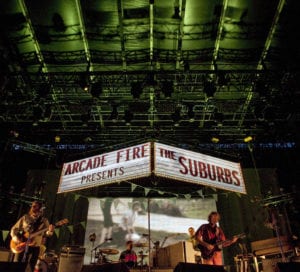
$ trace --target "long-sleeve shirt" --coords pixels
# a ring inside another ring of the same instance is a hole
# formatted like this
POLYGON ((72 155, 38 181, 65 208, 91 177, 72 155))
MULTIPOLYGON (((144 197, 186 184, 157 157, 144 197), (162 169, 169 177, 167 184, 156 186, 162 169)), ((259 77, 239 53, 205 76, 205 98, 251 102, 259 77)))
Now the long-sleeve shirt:
POLYGON ((49 220, 44 217, 40 217, 36 219, 35 219, 28 214, 25 214, 15 223, 11 229, 10 233, 13 240, 16 241, 21 240, 18 238, 22 237, 22 233, 27 235, 24 236, 27 238, 29 234, 29 237, 33 236, 30 240, 30 245, 33 246, 39 246, 41 245, 43 240, 43 236, 47 235, 47 231, 49 227, 49 220))

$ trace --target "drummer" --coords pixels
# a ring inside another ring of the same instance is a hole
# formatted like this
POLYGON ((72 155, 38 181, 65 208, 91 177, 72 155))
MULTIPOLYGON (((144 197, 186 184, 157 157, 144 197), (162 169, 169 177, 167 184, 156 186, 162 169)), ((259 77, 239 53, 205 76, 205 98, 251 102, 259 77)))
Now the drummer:
POLYGON ((133 241, 127 241, 126 244, 126 250, 122 251, 119 258, 120 261, 125 263, 126 264, 128 268, 132 268, 136 266, 137 264, 137 255, 135 251, 133 249, 133 241))

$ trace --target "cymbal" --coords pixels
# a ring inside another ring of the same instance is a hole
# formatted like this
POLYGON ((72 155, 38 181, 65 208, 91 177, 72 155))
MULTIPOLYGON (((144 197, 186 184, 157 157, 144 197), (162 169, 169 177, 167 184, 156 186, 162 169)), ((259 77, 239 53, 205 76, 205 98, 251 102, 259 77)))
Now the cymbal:
POLYGON ((138 257, 144 258, 142 257, 147 257, 149 255, 143 254, 139 254, 138 257))
POLYGON ((132 245, 135 247, 148 247, 149 244, 147 243, 136 243, 132 245))
POLYGON ((116 249, 110 248, 105 248, 107 249, 103 248, 105 249, 100 249, 100 252, 104 254, 113 255, 117 254, 120 252, 116 249))

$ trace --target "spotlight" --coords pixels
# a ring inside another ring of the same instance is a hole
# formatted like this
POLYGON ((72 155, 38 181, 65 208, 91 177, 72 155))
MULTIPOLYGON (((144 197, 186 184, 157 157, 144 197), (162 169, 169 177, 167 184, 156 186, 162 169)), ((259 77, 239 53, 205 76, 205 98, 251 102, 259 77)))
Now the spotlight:
POLYGON ((244 142, 247 143, 252 142, 253 139, 252 136, 248 136, 244 138, 244 142))
POLYGON ((93 139, 89 136, 88 136, 83 139, 84 143, 91 143, 93 139))
POLYGON ((59 143, 61 141, 61 137, 58 135, 56 135, 54 139, 55 141, 55 143, 59 143))
POLYGON ((217 137, 213 136, 211 139, 211 142, 213 143, 217 143, 221 140, 217 137))

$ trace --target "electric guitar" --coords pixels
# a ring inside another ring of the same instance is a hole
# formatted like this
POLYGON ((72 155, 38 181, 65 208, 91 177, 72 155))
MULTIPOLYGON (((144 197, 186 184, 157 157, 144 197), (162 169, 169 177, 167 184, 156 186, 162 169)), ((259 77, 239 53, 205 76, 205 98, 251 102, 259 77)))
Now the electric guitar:
MULTIPOLYGON (((24 251, 26 247, 26 246, 30 246, 33 245, 32 238, 41 234, 47 231, 48 230, 48 226, 47 228, 44 228, 33 233, 25 232, 22 234, 22 238, 21 236, 18 241, 13 241, 15 240, 11 239, 10 244, 10 248, 13 253, 20 253, 24 251)), ((55 227, 59 227, 69 223, 68 219, 64 219, 55 223, 55 227)))
POLYGON ((228 246, 232 244, 227 244, 234 238, 244 238, 246 235, 243 233, 236 235, 231 239, 227 239, 223 241, 220 241, 214 244, 211 244, 215 247, 212 249, 211 250, 206 247, 202 245, 198 244, 198 247, 201 253, 201 256, 205 259, 209 259, 213 256, 216 251, 221 251, 222 248, 228 246))

